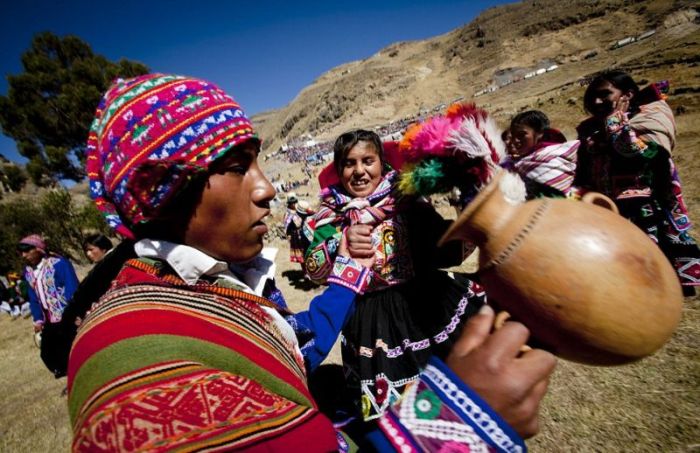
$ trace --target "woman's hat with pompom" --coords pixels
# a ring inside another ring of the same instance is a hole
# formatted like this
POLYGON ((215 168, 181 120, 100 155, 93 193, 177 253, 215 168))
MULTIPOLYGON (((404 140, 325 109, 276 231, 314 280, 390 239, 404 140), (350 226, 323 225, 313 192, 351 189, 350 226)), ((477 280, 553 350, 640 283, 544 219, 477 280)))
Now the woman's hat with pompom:
POLYGON ((238 104, 217 86, 204 80, 174 75, 149 74, 126 80, 120 79, 114 82, 100 102, 88 138, 86 167, 90 184, 91 195, 113 229, 125 237, 134 238, 132 227, 157 218, 162 211, 186 186, 197 175, 206 174, 211 163, 225 155, 232 148, 250 140, 259 141, 248 118, 238 104))

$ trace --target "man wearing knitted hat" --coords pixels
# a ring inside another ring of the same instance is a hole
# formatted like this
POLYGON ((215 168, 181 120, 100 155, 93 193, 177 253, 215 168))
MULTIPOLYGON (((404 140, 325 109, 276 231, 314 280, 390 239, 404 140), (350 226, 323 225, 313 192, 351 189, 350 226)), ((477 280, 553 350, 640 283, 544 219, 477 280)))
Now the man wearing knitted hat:
MULTIPOLYGON (((63 324, 81 320, 68 363, 69 412, 74 432, 74 451, 261 449, 267 451, 331 451, 348 447, 315 403, 307 385, 307 374, 323 361, 353 309, 354 295, 364 290, 370 272, 364 265, 350 258, 343 240, 326 291, 312 300, 308 311, 292 314, 273 282, 274 265, 262 250, 270 202, 276 193, 257 164, 260 142, 239 105, 216 86, 201 80, 171 75, 153 74, 114 83, 99 105, 88 141, 87 167, 93 199, 112 227, 127 239, 118 248, 128 248, 133 256, 125 262, 114 261, 130 255, 117 250, 104 260, 101 268, 116 272, 105 295, 76 296, 63 324)), ((537 430, 537 408, 555 361, 544 351, 518 352, 528 333, 522 325, 511 323, 492 336, 488 334, 493 311, 488 308, 471 322, 448 362, 460 377, 440 361, 431 364, 407 401, 385 416, 366 438, 380 449, 414 445, 414 449, 435 449, 452 441, 499 451, 525 448, 518 434, 529 436, 537 430), (497 357, 498 367, 483 367, 484 355, 497 357), (461 382, 463 378, 476 387, 488 404, 461 382), (416 421, 428 425, 412 434, 416 421)))
POLYGON ((18 251, 27 265, 24 270, 24 278, 29 286, 28 291, 30 307, 34 323, 34 332, 40 332, 46 323, 56 324, 60 322, 64 311, 78 285, 78 280, 72 264, 65 258, 48 252, 44 239, 39 234, 32 234, 20 240, 17 246, 18 251))

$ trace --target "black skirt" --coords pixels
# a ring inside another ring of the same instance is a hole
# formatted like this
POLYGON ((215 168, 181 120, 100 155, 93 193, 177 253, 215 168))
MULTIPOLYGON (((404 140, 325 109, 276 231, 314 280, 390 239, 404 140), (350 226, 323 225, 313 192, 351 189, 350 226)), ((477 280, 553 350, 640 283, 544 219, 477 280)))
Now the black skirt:
POLYGON ((355 414, 369 421, 382 415, 391 404, 399 398, 407 384, 414 382, 432 354, 444 359, 460 333, 464 321, 479 310, 486 300, 485 292, 478 284, 459 274, 452 277, 444 271, 432 271, 403 284, 366 294, 357 299, 355 312, 343 330, 342 353, 347 385, 355 414))

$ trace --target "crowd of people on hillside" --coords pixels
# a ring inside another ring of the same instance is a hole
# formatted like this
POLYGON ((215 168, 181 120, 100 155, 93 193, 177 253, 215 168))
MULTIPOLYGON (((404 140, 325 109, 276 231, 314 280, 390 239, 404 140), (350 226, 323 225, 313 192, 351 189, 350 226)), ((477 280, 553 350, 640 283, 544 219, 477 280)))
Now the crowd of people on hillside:
MULTIPOLYGON (((449 224, 423 196, 408 196, 400 190, 401 169, 393 159, 400 148, 383 140, 422 118, 409 118, 372 130, 357 129, 342 134, 332 143, 287 147, 285 155, 290 162, 306 162, 318 153, 332 153, 332 162, 321 171, 318 209, 289 191, 298 186, 278 176, 268 181, 258 163, 261 141, 241 107, 217 86, 199 79, 165 74, 151 74, 115 82, 102 97, 88 138, 87 167, 92 198, 121 241, 116 246, 103 235, 88 236, 83 251, 96 266, 80 284, 69 260, 50 251, 43 236, 31 233, 16 246, 26 264, 23 275, 8 274, 1 309, 16 317, 31 312, 35 332, 45 331, 41 357, 56 377, 68 376, 67 389, 74 451, 282 449, 292 451, 347 451, 354 448, 383 451, 525 451, 524 439, 538 432, 538 409, 557 359, 540 348, 524 348, 529 330, 516 321, 492 332, 494 313, 477 275, 443 270, 461 263, 474 248, 459 240, 436 246, 449 224), (290 242, 290 261, 299 265, 311 281, 327 287, 302 312, 293 313, 276 283, 275 250, 264 246, 271 203, 280 190, 287 196, 283 229, 290 242), (152 143, 179 143, 145 154, 146 143, 124 139, 136 128, 149 128, 152 143), (321 365, 339 337, 342 351, 342 373, 331 374, 321 365), (201 97, 202 103, 187 109, 180 107, 192 92, 201 97), (164 124, 152 111, 156 103, 170 119, 164 124)), ((548 197, 579 198, 587 191, 598 191, 610 197, 624 216, 650 235, 674 266, 687 295, 700 283, 700 251, 689 233, 690 223, 673 157, 675 122, 665 97, 668 85, 660 82, 642 89, 623 71, 607 71, 590 81, 583 100, 590 117, 580 123, 576 140, 567 140, 542 111, 529 110, 514 116, 501 137, 508 155, 497 164, 523 178, 528 198, 548 197)))
MULTIPOLYGON (((290 141, 284 146, 271 155, 267 155, 265 159, 280 156, 288 162, 293 163, 301 162, 305 164, 304 168, 321 165, 327 163, 329 157, 333 151, 333 141, 308 143, 308 140, 299 139, 295 139, 290 141)), ((387 124, 375 127, 374 130, 383 140, 394 140, 398 139, 408 126, 425 118, 425 114, 417 114, 397 120, 391 122, 387 124)), ((435 112, 440 111, 436 107, 435 112)), ((444 107, 444 103, 439 105, 444 107)))
POLYGON ((324 142, 310 144, 298 143, 293 141, 280 150, 280 155, 284 156, 285 160, 291 163, 304 162, 314 163, 323 161, 323 156, 327 154, 329 149, 330 143, 324 142))

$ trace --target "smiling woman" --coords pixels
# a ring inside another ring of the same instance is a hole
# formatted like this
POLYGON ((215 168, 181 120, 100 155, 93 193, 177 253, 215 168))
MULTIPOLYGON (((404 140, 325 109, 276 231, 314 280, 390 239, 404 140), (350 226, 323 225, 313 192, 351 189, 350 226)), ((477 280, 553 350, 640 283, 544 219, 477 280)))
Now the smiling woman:
POLYGON ((382 144, 377 135, 368 131, 358 130, 341 135, 337 140, 334 150, 334 162, 341 184, 352 197, 368 197, 379 184, 384 174, 384 162, 382 150, 382 144))

